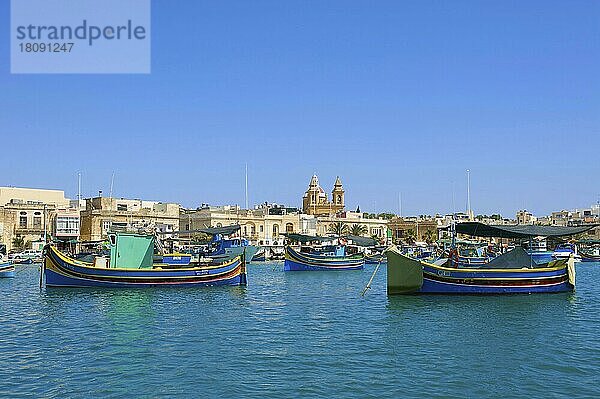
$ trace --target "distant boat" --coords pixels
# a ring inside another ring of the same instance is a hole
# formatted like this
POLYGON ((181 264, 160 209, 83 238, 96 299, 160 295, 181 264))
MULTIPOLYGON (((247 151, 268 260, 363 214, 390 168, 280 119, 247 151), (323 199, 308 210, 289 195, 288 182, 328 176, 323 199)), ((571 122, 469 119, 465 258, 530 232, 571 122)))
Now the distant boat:
POLYGON ((577 253, 577 249, 576 244, 566 243, 564 244, 560 244, 556 246, 552 254, 552 259, 565 259, 573 256, 577 262, 581 260, 581 256, 577 253))
MULTIPOLYGON (((388 264, 387 281, 387 290, 389 295, 400 294, 500 294, 523 293, 565 292, 574 290, 575 285, 575 260, 573 256, 543 264, 536 263, 526 251, 519 247, 497 257, 486 264, 475 267, 447 267, 453 264, 447 259, 441 259, 433 263, 412 259, 402 254, 395 247, 387 251, 388 264)), ((491 226, 475 222, 456 224, 456 232, 481 237, 496 237, 520 239, 537 236, 551 236, 555 237, 578 234, 592 227, 564 228, 541 226, 491 226)))
POLYGON ((579 254, 583 262, 600 262, 600 241, 596 240, 582 240, 577 243, 581 245, 580 246, 579 254))
POLYGON ((200 253, 200 255, 217 259, 226 259, 235 256, 240 256, 244 252, 248 263, 250 262, 258 251, 259 247, 250 244, 247 239, 239 237, 233 237, 240 229, 240 225, 229 225, 231 226, 216 227, 201 229, 198 231, 212 236, 212 240, 209 244, 207 250, 200 253))
POLYGON ((243 255, 220 262, 194 263, 185 265, 163 263, 161 264, 153 263, 154 241, 154 236, 129 233, 111 233, 109 236, 110 258, 99 257, 95 258, 93 263, 82 262, 68 257, 53 246, 46 246, 44 253, 44 261, 42 269, 47 287, 130 287, 134 288, 160 286, 197 287, 227 285, 246 285, 246 265, 243 255))
POLYGON ((4 262, 0 263, 0 278, 6 278, 15 277, 15 267, 13 263, 9 261, 10 262, 4 262))
POLYGON ((291 246, 286 247, 285 256, 284 271, 310 271, 343 270, 362 270, 364 266, 365 260, 364 255, 360 254, 348 256, 345 251, 344 247, 331 245, 309 252, 302 252, 294 250, 291 246))
POLYGON ((362 270, 365 263, 365 255, 357 250, 355 254, 348 253, 348 242, 352 241, 353 245, 352 248, 356 249, 360 246, 373 246, 373 240, 362 237, 358 237, 350 236, 341 238, 305 235, 301 234, 290 233, 285 235, 290 241, 301 243, 300 250, 296 250, 289 245, 286 246, 285 251, 284 271, 315 271, 338 270, 362 270))

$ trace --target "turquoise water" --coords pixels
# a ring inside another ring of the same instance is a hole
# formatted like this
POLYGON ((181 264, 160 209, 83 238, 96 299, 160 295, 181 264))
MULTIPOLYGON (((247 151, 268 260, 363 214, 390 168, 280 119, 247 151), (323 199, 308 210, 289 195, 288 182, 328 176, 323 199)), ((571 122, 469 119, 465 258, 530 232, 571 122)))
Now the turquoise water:
POLYGON ((39 291, 37 266, 19 266, 15 279, 0 279, 0 397, 250 397, 261 398, 302 397, 524 397, 600 397, 600 340, 598 336, 600 324, 600 264, 581 263, 577 270, 578 288, 575 294, 468 297, 432 296, 388 298, 385 294, 385 267, 381 269, 365 299, 359 296, 374 267, 361 272, 308 272, 284 273, 280 264, 250 264, 248 288, 115 290, 52 289, 39 291))

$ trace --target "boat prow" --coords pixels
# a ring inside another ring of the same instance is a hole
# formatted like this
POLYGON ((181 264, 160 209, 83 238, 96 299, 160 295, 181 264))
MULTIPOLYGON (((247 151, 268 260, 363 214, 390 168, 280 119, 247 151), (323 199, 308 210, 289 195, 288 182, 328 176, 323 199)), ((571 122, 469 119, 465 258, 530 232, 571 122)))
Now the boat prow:
POLYGON ((386 251, 388 265, 387 282, 387 291, 388 295, 405 294, 415 293, 419 291, 423 284, 423 269, 420 261, 408 257, 404 255, 394 246, 386 251))

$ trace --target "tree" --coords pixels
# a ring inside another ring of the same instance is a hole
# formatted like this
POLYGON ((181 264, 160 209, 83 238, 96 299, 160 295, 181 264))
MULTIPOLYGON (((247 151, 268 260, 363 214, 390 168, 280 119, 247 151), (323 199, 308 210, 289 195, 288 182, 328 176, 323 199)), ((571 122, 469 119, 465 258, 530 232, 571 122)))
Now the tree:
POLYGON ((368 229, 365 225, 357 224, 359 223, 355 223, 351 225, 350 230, 349 230, 351 235, 357 236, 361 236, 368 233, 368 229))
POLYGON ((21 250, 24 248, 25 244, 24 238, 18 235, 12 240, 12 246, 16 249, 21 250))
POLYGON ((202 244, 210 242, 212 240, 212 236, 208 234, 201 232, 197 232, 199 233, 194 233, 191 238, 191 242, 194 244, 202 244))
POLYGON ((406 229, 404 236, 404 240, 409 244, 414 244, 416 241, 416 234, 414 230, 412 229, 408 229, 407 231, 406 229))
POLYGON ((437 232, 433 230, 426 230, 423 236, 426 243, 430 244, 436 241, 437 239, 437 232))
POLYGON ((343 222, 335 222, 330 225, 329 224, 328 231, 331 233, 333 233, 339 237, 345 234, 347 234, 348 230, 348 226, 343 222))

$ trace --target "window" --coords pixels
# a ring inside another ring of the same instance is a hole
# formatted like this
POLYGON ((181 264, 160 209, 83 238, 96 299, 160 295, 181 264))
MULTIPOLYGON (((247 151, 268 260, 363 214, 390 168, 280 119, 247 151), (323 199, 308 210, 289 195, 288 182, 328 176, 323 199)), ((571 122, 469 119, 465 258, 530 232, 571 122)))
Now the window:
POLYGON ((294 229, 293 224, 291 223, 286 223, 286 233, 293 233, 294 229))
POLYGON ((263 233, 264 229, 265 228, 261 225, 260 227, 259 225, 259 229, 260 233, 263 233))
POLYGON ((278 237, 279 232, 279 228, 277 224, 274 224, 273 227, 272 231, 273 233, 273 237, 278 237))
POLYGON ((251 225, 251 234, 254 235, 256 234, 256 229, 255 225, 251 225))
POLYGON ((19 221, 19 227, 22 228, 27 228, 27 216, 20 216, 19 221))
POLYGON ((128 209, 127 204, 117 204, 117 211, 127 211, 128 209))
POLYGON ((102 224, 102 230, 103 234, 105 234, 109 232, 111 228, 111 221, 103 221, 102 224))
POLYGON ((42 224, 42 220, 41 216, 34 216, 33 221, 33 228, 41 228, 42 224))

